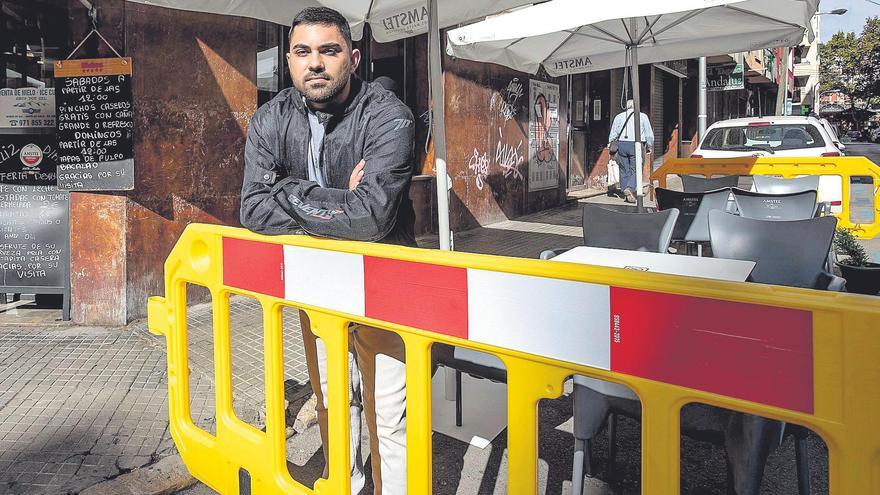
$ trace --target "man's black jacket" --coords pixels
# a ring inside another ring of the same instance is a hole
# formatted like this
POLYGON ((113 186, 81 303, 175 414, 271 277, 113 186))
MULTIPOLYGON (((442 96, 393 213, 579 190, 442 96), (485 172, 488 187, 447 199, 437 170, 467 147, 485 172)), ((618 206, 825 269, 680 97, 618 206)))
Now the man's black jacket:
POLYGON ((243 226, 255 232, 270 234, 306 233, 332 238, 414 245, 414 213, 408 193, 413 170, 412 155, 414 124, 411 111, 391 93, 380 87, 352 77, 351 94, 343 109, 331 114, 326 122, 321 164, 327 188, 308 180, 308 151, 310 131, 306 106, 300 93, 294 88, 285 89, 258 109, 251 122, 245 148, 245 170, 241 198, 240 220, 243 226), (366 163, 363 178, 354 191, 348 191, 349 178, 356 164, 363 159, 366 163))

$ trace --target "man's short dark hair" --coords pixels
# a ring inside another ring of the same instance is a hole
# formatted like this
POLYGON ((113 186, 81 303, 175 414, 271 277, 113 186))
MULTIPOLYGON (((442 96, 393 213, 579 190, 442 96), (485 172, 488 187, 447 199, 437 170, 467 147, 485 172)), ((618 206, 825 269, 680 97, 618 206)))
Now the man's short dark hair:
POLYGON ((326 7, 307 7, 297 14, 292 22, 290 30, 290 36, 292 36, 294 30, 299 24, 314 25, 335 26, 341 33, 347 44, 350 51, 353 46, 351 32, 349 24, 345 17, 337 11, 326 7))

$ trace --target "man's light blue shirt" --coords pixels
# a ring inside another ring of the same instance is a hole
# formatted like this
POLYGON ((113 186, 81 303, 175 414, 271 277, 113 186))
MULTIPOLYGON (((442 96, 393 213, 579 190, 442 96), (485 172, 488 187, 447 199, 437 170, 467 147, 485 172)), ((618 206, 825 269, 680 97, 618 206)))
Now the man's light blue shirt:
MULTIPOLYGON (((614 119, 609 136, 609 143, 618 137, 619 132, 620 134, 619 141, 635 142, 635 116, 626 119, 633 113, 632 109, 618 114, 614 119), (621 133, 625 120, 626 122, 626 129, 621 133)), ((653 131, 647 115, 640 113, 641 140, 649 149, 653 147, 654 139, 653 131)))

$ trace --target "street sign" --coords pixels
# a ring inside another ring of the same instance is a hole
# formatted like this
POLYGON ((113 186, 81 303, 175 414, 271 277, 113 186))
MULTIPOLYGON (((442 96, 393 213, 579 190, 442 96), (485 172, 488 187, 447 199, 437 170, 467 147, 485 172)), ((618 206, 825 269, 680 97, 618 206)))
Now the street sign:
POLYGON ((707 87, 708 91, 722 91, 744 89, 744 72, 742 63, 733 64, 710 66, 707 69, 707 87))

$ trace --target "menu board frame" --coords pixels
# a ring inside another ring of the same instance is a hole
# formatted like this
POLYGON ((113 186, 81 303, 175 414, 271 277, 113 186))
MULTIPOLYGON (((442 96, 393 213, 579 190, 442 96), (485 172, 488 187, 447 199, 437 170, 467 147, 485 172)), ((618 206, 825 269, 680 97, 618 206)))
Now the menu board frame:
MULTIPOLYGON (((41 188, 50 187, 55 188, 55 146, 54 133, 31 129, 29 133, 0 133, 0 168, 5 174, 0 189, 0 198, 13 197, 9 202, 34 203, 42 194, 44 198, 53 191, 42 191, 41 188), (35 146, 44 153, 40 156, 34 154, 35 146), (23 149, 28 153, 24 161, 20 156, 23 149)), ((68 197, 54 208, 55 217, 62 222, 57 227, 62 231, 53 234, 53 252, 47 251, 35 256, 51 256, 55 250, 59 255, 56 263, 59 277, 54 280, 61 283, 51 283, 44 285, 6 285, 5 278, 0 281, 0 294, 62 294, 62 316, 65 321, 70 319, 71 280, 70 267, 70 218, 69 193, 56 189, 57 193, 63 193, 68 197)), ((0 217, 0 244, 32 244, 38 240, 45 248, 46 238, 36 238, 39 227, 35 228, 34 211, 40 211, 36 215, 38 219, 43 217, 43 205, 21 204, 14 208, 26 208, 28 212, 24 225, 15 225, 22 228, 12 228, 0 217)), ((28 270, 32 269, 28 264, 29 260, 15 259, 10 262, 28 270)), ((0 303, 6 303, 5 297, 1 297, 0 303)))
POLYGON ((134 129, 132 83, 132 59, 128 57, 99 59, 83 59, 56 61, 54 65, 56 114, 56 132, 59 142, 58 187, 67 191, 125 191, 134 189, 134 129))

